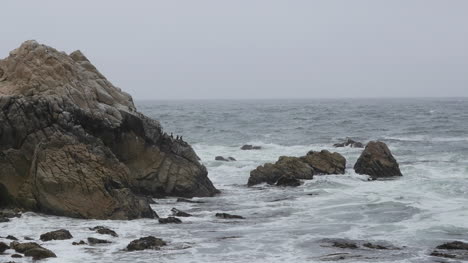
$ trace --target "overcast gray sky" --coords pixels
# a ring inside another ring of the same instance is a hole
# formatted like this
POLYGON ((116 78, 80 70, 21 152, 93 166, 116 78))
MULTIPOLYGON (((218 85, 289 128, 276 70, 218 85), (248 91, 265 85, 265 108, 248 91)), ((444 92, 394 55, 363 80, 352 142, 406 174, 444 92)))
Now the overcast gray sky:
POLYGON ((221 0, 111 1, 96 1, 86 0, 74 1, 52 0, 30 1, 4 0, 1 5, 0 24, 0 57, 5 57, 24 40, 33 39, 67 52, 80 48, 110 81, 130 93, 137 99, 199 99, 360 97, 395 97, 468 96, 468 0, 325 0, 321 1, 307 0, 239 0, 225 1, 221 0))

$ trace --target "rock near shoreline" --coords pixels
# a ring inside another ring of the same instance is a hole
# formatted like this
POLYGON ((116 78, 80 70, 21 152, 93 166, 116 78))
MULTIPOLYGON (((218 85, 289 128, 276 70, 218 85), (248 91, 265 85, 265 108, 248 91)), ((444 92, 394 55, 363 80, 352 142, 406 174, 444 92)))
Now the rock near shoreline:
POLYGON ((195 197, 212 196, 218 192, 207 176, 207 171, 189 144, 179 140, 175 140, 163 132, 160 124, 138 112, 130 96, 111 84, 90 62, 79 50, 69 55, 33 41, 26 41, 6 58, 0 61, 0 147, 0 207, 17 207, 49 214, 82 218, 111 219, 130 219, 155 216, 146 199, 138 195, 149 195, 155 197, 172 196, 195 197))

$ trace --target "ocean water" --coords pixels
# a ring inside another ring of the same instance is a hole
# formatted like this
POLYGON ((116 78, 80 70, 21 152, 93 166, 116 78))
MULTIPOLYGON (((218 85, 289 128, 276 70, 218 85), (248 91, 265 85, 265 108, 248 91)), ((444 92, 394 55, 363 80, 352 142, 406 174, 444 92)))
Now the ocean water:
MULTIPOLYGON (((154 220, 147 219, 124 221, 81 220, 27 213, 21 218, 0 224, 0 236, 13 235, 19 238, 28 236, 36 239, 44 232, 66 227, 74 235, 74 240, 48 242, 43 245, 55 252, 59 257, 46 262, 319 262, 332 261, 343 255, 341 262, 458 262, 429 256, 434 247, 446 241, 468 241, 468 99, 345 99, 339 100, 217 101, 137 101, 139 111, 160 121, 166 132, 181 136, 191 144, 208 169, 210 178, 222 194, 211 198, 194 198, 204 203, 178 203, 175 198, 158 199, 153 208, 162 217, 168 216, 172 207, 191 213, 193 217, 181 218, 184 223, 163 225, 154 220), (267 162, 275 162, 280 155, 301 156, 312 150, 326 149, 343 154, 347 160, 347 170, 345 175, 318 176, 297 188, 281 188, 262 185, 248 188, 246 184, 251 170, 267 162), (400 165, 403 177, 389 180, 367 182, 367 176, 355 174, 352 167, 363 149, 333 148, 332 145, 347 137, 360 141, 380 140, 386 142, 400 165), (334 238, 386 243, 401 248, 396 250, 342 249, 333 247, 325 240, 334 238), (158 251, 127 252, 122 251, 130 241, 146 235, 153 235, 168 241, 168 246, 158 251), (72 246, 71 242, 88 237, 106 238, 114 243, 100 246, 72 246), (121 235, 117 238, 95 234, 87 229, 97 225, 106 225, 121 235), (244 216, 246 220, 221 220, 214 216, 218 211, 244 216), (239 149, 244 144, 262 145, 262 151, 244 151, 239 149), (218 155, 235 157, 236 162, 220 162, 213 159, 218 155)), ((9 255, 0 255, 0 262, 12 260, 9 255)), ((29 259, 15 259, 16 262, 30 262, 29 259)))

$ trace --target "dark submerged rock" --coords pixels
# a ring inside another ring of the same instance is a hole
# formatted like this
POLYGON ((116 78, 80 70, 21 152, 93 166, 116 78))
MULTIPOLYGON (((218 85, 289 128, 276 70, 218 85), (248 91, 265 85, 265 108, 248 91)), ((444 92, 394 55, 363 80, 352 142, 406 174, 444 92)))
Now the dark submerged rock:
POLYGON ((245 219, 244 217, 237 215, 233 215, 225 213, 216 213, 216 215, 215 216, 222 219, 245 219))
POLYGON ((28 250, 24 252, 24 255, 28 257, 32 257, 34 261, 35 260, 39 260, 47 258, 56 257, 57 257, 56 254, 49 250, 41 247, 42 248, 33 248, 28 250))
POLYGON ((350 146, 352 148, 364 148, 364 144, 360 142, 355 141, 349 138, 347 138, 345 142, 333 144, 335 145, 332 146, 337 147, 343 147, 350 146))
POLYGON ((388 147, 385 143, 376 141, 369 142, 354 166, 355 172, 359 174, 363 174, 371 176, 373 178, 391 177, 398 176, 402 176, 399 166, 388 147))
POLYGON ((219 161, 223 161, 227 162, 232 161, 236 161, 236 159, 232 157, 228 157, 226 158, 222 156, 217 156, 216 155, 215 160, 219 161))
POLYGON ((261 146, 247 145, 243 145, 241 148, 241 150, 260 150, 261 148, 261 146))
POLYGON ((57 240, 65 240, 73 238, 73 237, 69 231, 64 229, 59 229, 61 230, 58 230, 50 232, 43 234, 40 236, 40 240, 44 241, 57 240))
POLYGON ((107 240, 94 238, 90 237, 87 238, 89 244, 91 245, 102 244, 108 244, 113 242, 107 240))
POLYGON ((11 235, 9 235, 5 238, 7 239, 16 241, 19 240, 15 237, 11 235))
POLYGON ((206 202, 194 200, 183 198, 177 198, 176 202, 177 201, 178 202, 193 203, 204 203, 206 202))
POLYGON ((78 241, 80 242, 72 242, 72 245, 76 245, 74 246, 79 245, 86 245, 87 243, 82 240, 78 241))
POLYGON ((95 226, 97 227, 89 228, 89 229, 103 235, 110 235, 114 237, 118 237, 118 234, 114 231, 106 227, 102 226, 95 226))
POLYGON ((160 218, 158 219, 160 224, 179 224, 183 222, 179 219, 175 217, 168 217, 166 218, 160 218))
POLYGON ((22 258, 23 256, 19 254, 14 254, 10 256, 13 258, 22 258))
POLYGON ((40 245, 34 242, 20 243, 16 241, 14 241, 10 243, 10 247, 19 253, 23 253, 28 250, 35 248, 42 248, 40 245))
POLYGON ((161 239, 153 237, 154 236, 147 236, 149 237, 144 237, 130 242, 126 249, 129 251, 138 251, 142 250, 151 249, 157 250, 161 247, 167 245, 166 242, 161 239))
POLYGON ((0 253, 2 253, 11 247, 8 246, 8 245, 3 242, 0 242, 0 253))
POLYGON ((302 183, 300 180, 292 176, 283 176, 279 178, 276 184, 276 186, 283 186, 296 187, 301 185, 302 183))
POLYGON ((468 243, 463 242, 459 241, 452 241, 454 242, 449 242, 438 246, 435 248, 439 249, 454 250, 468 250, 468 243))
POLYGON ((188 217, 192 216, 192 215, 183 211, 179 210, 175 208, 172 208, 171 210, 173 214, 173 216, 184 217, 188 217))

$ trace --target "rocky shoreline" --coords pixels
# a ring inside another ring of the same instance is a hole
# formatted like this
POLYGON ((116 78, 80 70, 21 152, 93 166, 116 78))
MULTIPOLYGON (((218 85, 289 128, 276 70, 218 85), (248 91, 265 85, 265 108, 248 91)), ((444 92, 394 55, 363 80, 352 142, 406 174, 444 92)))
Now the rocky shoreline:
MULTIPOLYGON (((212 197, 220 193, 208 176, 208 171, 190 145, 177 135, 176 139, 164 132, 158 121, 149 118, 138 112, 130 96, 111 84, 79 50, 69 55, 33 41, 27 41, 0 62, 0 162, 0 209, 0 224, 16 220, 26 211, 81 219, 122 220, 149 218, 160 224, 177 225, 206 211, 186 212, 175 207, 171 209, 171 214, 160 218, 153 208, 158 206, 152 198, 179 197, 176 201, 196 205, 205 203, 192 197, 212 197)), ((322 175, 345 175, 347 167, 347 159, 340 153, 323 150, 307 152, 303 157, 282 156, 274 163, 266 163, 251 171, 246 185, 250 187, 263 184, 285 187, 297 187, 322 175)), ((37 238, 23 237, 22 241, 11 233, 0 237, 0 254, 14 258, 29 257, 35 260, 58 257, 47 245, 50 241, 65 242, 71 246, 106 247, 122 237, 118 232, 102 224, 82 230, 89 232, 89 237, 75 241, 73 232, 66 229, 59 229, 42 234, 37 238), (97 233, 101 238, 90 236, 97 233)), ((369 176, 369 181, 402 176, 398 163, 385 143, 378 141, 372 141, 365 144, 348 138, 343 142, 332 146, 337 147, 365 148, 354 165, 355 173, 369 176)), ((368 240, 348 240, 326 239, 317 242, 326 246, 346 252, 323 256, 323 260, 332 261, 363 257, 359 251, 390 251, 407 249, 396 245, 368 240)), ((464 260, 468 258, 468 245, 458 240, 436 246, 429 254, 438 257, 464 260)), ((171 243, 156 236, 139 236, 120 250, 126 252, 163 249, 171 243)), ((250 220, 248 215, 229 214, 223 211, 210 211, 211 219, 231 224, 250 220)), ((246 144, 239 148, 244 151, 261 154, 262 146, 246 144)), ((234 157, 215 156, 215 162, 236 162, 234 157)))

